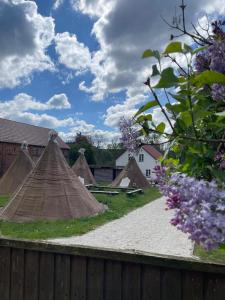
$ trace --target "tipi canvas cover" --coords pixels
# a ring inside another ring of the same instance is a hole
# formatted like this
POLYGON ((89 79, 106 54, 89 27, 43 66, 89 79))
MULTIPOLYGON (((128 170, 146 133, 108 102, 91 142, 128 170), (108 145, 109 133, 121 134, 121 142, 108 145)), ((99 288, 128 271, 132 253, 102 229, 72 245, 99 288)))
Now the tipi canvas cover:
POLYGON ((83 180, 85 185, 90 184, 96 184, 95 178, 94 177, 90 169, 85 157, 84 153, 85 149, 80 149, 79 152, 80 152, 80 156, 79 157, 76 161, 72 167, 73 170, 78 177, 80 177, 81 183, 83 180))
POLYGON ((18 189, 2 213, 2 218, 17 221, 23 221, 23 222, 42 219, 52 220, 61 219, 70 219, 91 216, 103 212, 105 208, 104 205, 100 204, 79 180, 67 163, 58 145, 55 141, 56 135, 52 133, 50 140, 46 148, 33 171, 29 175, 22 185, 20 189, 18 189))
POLYGON ((112 183, 111 186, 114 187, 120 187, 139 188, 145 189, 148 188, 150 186, 147 180, 143 174, 142 173, 136 162, 135 158, 131 157, 129 160, 128 164, 126 166, 121 172, 115 179, 112 183), (124 185, 126 184, 127 186, 124 185))
POLYGON ((28 152, 26 143, 25 143, 21 145, 21 148, 17 156, 8 169, 1 179, 0 182, 0 195, 10 195, 14 193, 18 187, 22 184, 24 180, 34 167, 35 165, 28 152))

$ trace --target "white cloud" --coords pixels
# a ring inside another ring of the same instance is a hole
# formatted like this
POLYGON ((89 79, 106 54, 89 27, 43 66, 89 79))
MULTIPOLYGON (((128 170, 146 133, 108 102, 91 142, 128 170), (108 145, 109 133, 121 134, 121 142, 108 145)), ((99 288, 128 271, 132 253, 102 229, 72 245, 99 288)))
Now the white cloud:
POLYGON ((12 88, 22 83, 29 83, 34 72, 40 72, 46 70, 54 71, 54 66, 50 58, 46 53, 47 48, 51 43, 54 37, 54 20, 50 17, 44 17, 38 13, 36 3, 33 1, 17 0, 6 0, 4 1, 0 1, 0 45, 0 88, 4 88, 7 87, 12 88))
POLYGON ((70 34, 69 32, 65 32, 63 33, 58 33, 55 37, 56 48, 56 52, 59 56, 59 62, 64 65, 68 68, 79 72, 82 71, 86 70, 90 65, 91 59, 91 55, 88 48, 82 43, 79 43, 75 34, 70 34))
POLYGON ((71 108, 71 105, 66 95, 62 93, 63 94, 57 94, 50 98, 48 102, 46 103, 50 108, 59 109, 66 109, 71 108))
POLYGON ((52 9, 53 7, 53 10, 56 10, 63 4, 64 0, 53 0, 54 2, 52 9))
POLYGON ((20 93, 15 96, 12 100, 6 101, 0 101, 0 117, 14 120, 32 124, 46 127, 55 128, 62 127, 71 126, 75 123, 72 117, 64 119, 59 119, 53 116, 49 115, 45 113, 34 113, 34 111, 44 111, 54 109, 65 109, 70 108, 70 104, 66 95, 62 94, 55 95, 52 97, 45 103, 36 100, 31 96, 24 93, 20 93))

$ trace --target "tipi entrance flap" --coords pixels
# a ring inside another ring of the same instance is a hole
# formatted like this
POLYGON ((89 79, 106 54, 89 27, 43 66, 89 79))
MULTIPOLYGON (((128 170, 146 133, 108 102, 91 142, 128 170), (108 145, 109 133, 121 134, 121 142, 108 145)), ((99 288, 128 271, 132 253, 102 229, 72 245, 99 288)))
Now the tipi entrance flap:
POLYGON ((120 185, 120 187, 125 187, 125 188, 129 186, 130 182, 130 179, 127 177, 126 177, 122 179, 120 185))

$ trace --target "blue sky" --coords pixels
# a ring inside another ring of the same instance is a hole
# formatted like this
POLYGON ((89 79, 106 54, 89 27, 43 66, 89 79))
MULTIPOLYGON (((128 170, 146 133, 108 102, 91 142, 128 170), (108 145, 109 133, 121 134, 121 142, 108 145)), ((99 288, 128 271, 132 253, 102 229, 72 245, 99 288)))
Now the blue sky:
MULTIPOLYGON (((143 82, 150 72, 151 62, 141 60, 141 54, 147 48, 162 49, 168 41, 169 31, 159 15, 171 18, 174 12, 174 7, 179 4, 179 0, 139 0, 38 0, 34 1, 18 0, 0 0, 0 37, 1 41, 0 58, 0 117, 57 129, 65 140, 72 139, 78 131, 108 141, 119 136, 117 126, 119 119, 123 116, 129 117, 133 115, 137 108, 150 98, 145 88, 143 82)), ((204 19, 204 14, 225 13, 225 4, 223 0, 215 0, 212 5, 211 0, 189 0, 187 17, 189 21, 196 22, 197 17, 204 19)), ((161 117, 156 110, 160 122, 161 117)))

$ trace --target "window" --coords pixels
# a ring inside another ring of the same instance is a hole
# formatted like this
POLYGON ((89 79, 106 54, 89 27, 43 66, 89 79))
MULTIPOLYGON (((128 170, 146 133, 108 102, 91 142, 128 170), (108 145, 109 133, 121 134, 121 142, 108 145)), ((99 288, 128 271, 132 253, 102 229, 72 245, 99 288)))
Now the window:
POLYGON ((148 169, 146 171, 146 177, 150 177, 151 175, 151 171, 152 170, 148 169))
POLYGON ((144 160, 144 154, 139 154, 139 162, 143 162, 144 160))

